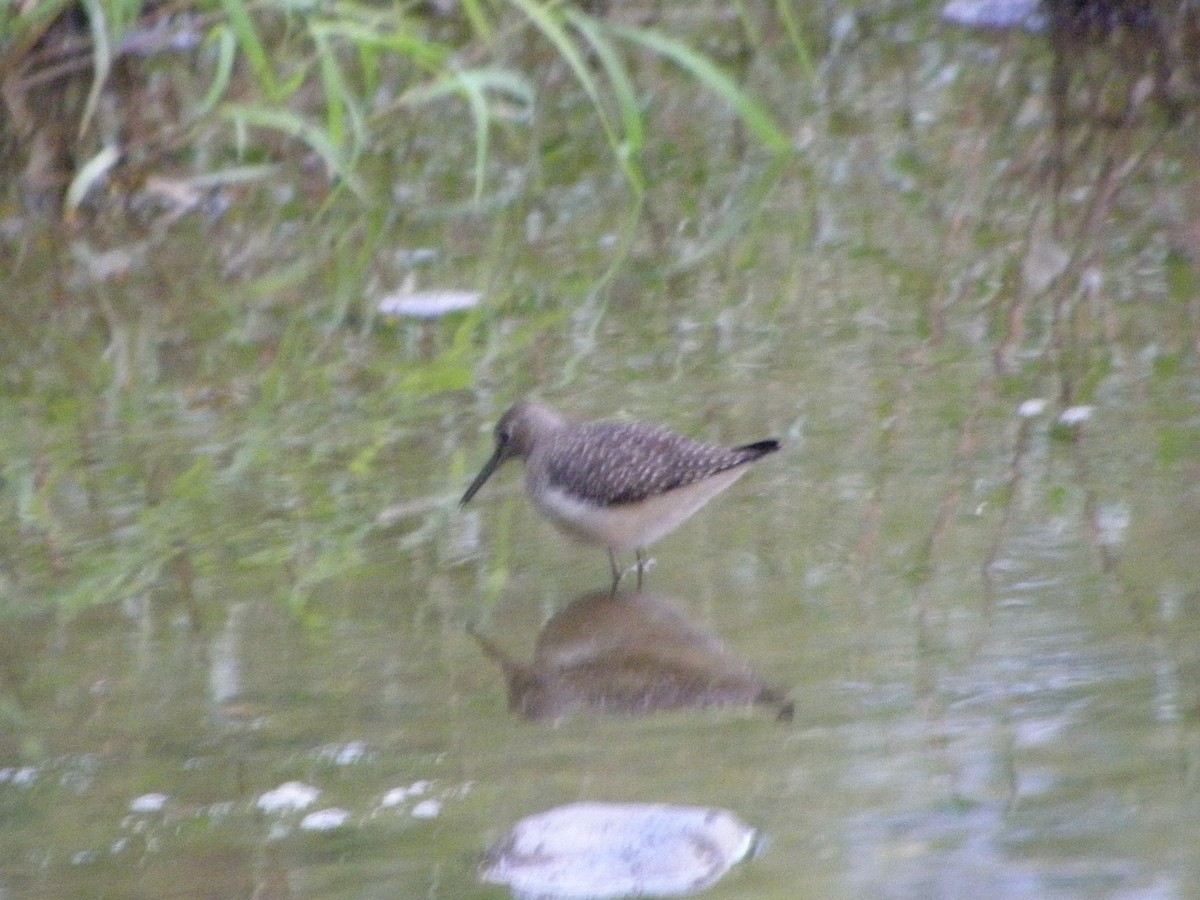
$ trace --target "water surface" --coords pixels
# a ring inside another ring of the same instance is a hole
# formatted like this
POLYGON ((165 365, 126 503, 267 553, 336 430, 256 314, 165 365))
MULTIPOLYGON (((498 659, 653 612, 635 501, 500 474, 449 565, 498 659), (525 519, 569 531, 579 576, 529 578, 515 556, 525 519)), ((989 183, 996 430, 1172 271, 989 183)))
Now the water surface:
POLYGON ((134 246, 137 224, 64 235, 22 219, 5 240, 21 256, 10 277, 5 349, 0 730, 0 895, 16 897, 504 897, 475 879, 479 855, 520 818, 574 800, 657 802, 727 808, 767 835, 766 849, 705 894, 712 897, 1189 897, 1200 874, 1196 673, 1200 639, 1200 399, 1194 133, 1148 101, 1116 124, 1096 115, 1085 72, 1057 97, 1046 38, 1024 33, 982 35, 938 24, 936 9, 880 8, 813 19, 814 72, 771 38, 747 52, 743 73, 791 128, 797 155, 773 166, 709 96, 658 72, 652 185, 628 260, 616 259, 630 197, 610 171, 557 172, 489 215, 401 218, 386 227, 368 278, 345 262, 360 207, 307 223, 259 199, 218 220, 181 219, 116 276, 81 262, 81 252, 134 246), (509 711, 503 674, 467 631, 471 625, 523 660, 552 616, 609 579, 604 552, 566 542, 524 500, 518 466, 507 467, 467 510, 455 502, 490 450, 490 426, 514 399, 532 391, 580 418, 632 416, 730 444, 777 436, 786 446, 655 549, 648 584, 749 670, 793 699, 792 722, 750 705, 532 722, 509 711), (480 308, 421 323, 375 321, 372 306, 412 264, 428 288, 483 291, 480 308))

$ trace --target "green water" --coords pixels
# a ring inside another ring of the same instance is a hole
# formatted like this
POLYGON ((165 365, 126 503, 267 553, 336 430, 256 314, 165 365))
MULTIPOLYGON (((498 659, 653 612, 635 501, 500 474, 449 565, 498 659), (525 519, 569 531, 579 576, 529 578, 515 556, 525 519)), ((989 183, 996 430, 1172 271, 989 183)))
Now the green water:
MULTIPOLYGON (((1087 116, 1086 78, 1073 82, 1069 130, 1055 133, 1047 46, 1031 34, 979 35, 938 25, 935 10, 880 7, 866 14, 834 9, 811 22, 816 66, 811 77, 770 27, 739 73, 789 126, 797 154, 772 163, 712 97, 647 65, 655 106, 649 192, 623 260, 631 197, 607 160, 590 169, 516 171, 516 200, 477 215, 402 207, 370 228, 356 201, 317 210, 251 192, 215 221, 194 214, 148 235, 131 217, 65 234, 8 209, 0 542, 0 897, 502 897, 474 877, 479 854, 521 817, 578 799, 727 807, 766 836, 765 850, 705 894, 714 898, 1188 897, 1199 876, 1200 338, 1194 112, 1179 126, 1149 103, 1117 127, 1087 116), (465 511, 456 501, 490 451, 490 426, 513 400, 531 391, 580 418, 628 416, 730 444, 777 436, 786 446, 655 549, 648 584, 796 704, 793 722, 740 707, 532 724, 508 712, 502 674, 466 631, 472 624, 527 660, 543 623, 575 598, 608 583, 605 553, 566 542, 523 499, 518 465, 505 468, 465 511), (420 287, 482 291, 481 308, 429 323, 385 323, 371 312, 421 254, 420 287), (292 780, 321 792, 304 811, 265 813, 259 798, 292 780), (103 274, 84 256, 145 243, 121 274, 103 274), (322 808, 346 811, 341 828, 306 830, 303 817, 322 808)), ((408 170, 377 174, 376 196, 394 196, 408 170)))

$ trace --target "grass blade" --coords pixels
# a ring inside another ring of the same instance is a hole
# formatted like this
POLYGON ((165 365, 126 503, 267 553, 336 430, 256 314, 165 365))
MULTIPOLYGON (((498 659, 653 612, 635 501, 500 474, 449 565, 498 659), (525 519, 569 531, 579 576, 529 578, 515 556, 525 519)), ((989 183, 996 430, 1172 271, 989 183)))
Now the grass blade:
POLYGON ((358 48, 371 47, 396 53, 424 69, 434 71, 441 69, 451 53, 448 46, 430 42, 398 26, 382 29, 371 24, 349 19, 315 21, 311 27, 313 33, 346 41, 358 48))
POLYGON ((100 94, 111 70, 112 58, 112 48, 109 38, 107 20, 104 7, 100 0, 84 0, 83 5, 86 11, 92 39, 92 51, 93 75, 84 109, 80 119, 79 136, 83 137, 87 132, 97 107, 100 94))
POLYGON ((216 42, 217 47, 216 62, 212 81, 200 103, 194 118, 206 116, 214 110, 228 89, 232 79, 237 49, 236 38, 228 27, 222 25, 214 28, 206 42, 216 42))
POLYGON ((515 100, 527 109, 534 105, 535 94, 532 83, 512 71, 483 68, 449 73, 432 83, 407 92, 400 100, 405 105, 423 105, 449 95, 462 96, 467 102, 474 123, 476 148, 474 172, 475 176, 474 201, 478 202, 482 195, 485 178, 490 135, 490 122, 493 117, 493 105, 488 97, 488 91, 494 91, 515 100))
POLYGON ((322 159, 331 175, 335 175, 354 191, 356 195, 365 200, 367 193, 354 171, 352 161, 346 157, 329 133, 290 110, 231 104, 222 109, 222 116, 232 121, 240 131, 249 126, 265 128, 280 132, 299 140, 322 159))
POLYGON ((623 137, 617 151, 627 176, 639 196, 645 192, 645 176, 640 162, 645 143, 645 129, 641 111, 634 88, 626 67, 603 31, 602 25, 593 18, 580 13, 568 13, 571 24, 585 38, 603 67, 611 85, 618 110, 621 116, 623 137))
POLYGON ((804 40, 793 9, 789 0, 777 0, 776 7, 777 13, 794 48, 798 62, 811 82, 816 83, 817 74, 808 45, 804 40))
POLYGON ((64 217, 69 220, 74 216, 83 200, 92 187, 99 183, 120 160, 120 151, 112 144, 106 146, 81 167, 69 185, 64 202, 64 217))
POLYGON ((734 80, 707 58, 681 42, 649 29, 639 29, 611 22, 606 27, 627 41, 637 44, 673 62, 686 71, 735 109, 749 128, 769 150, 775 153, 786 153, 792 149, 791 142, 768 111, 748 96, 734 80))
POLYGON ((246 5, 242 0, 221 0, 229 25, 243 50, 264 91, 272 102, 282 99, 283 94, 267 51, 263 44, 246 5))
POLYGON ((564 27, 564 15, 557 4, 542 4, 532 0, 508 0, 511 4, 524 14, 534 26, 555 48, 571 70, 591 101, 607 140, 631 184, 637 189, 640 182, 637 172, 630 167, 629 162, 622 150, 622 142, 603 103, 598 85, 580 49, 564 27))

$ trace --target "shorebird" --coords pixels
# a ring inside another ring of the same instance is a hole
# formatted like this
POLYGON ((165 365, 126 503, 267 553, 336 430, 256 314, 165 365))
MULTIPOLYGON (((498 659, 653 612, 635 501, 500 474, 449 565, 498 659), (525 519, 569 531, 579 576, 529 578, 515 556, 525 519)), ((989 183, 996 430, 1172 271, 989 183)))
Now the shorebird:
POLYGON ((779 449, 779 441, 766 440, 731 448, 704 444, 655 425, 609 421, 573 423, 546 405, 524 400, 509 408, 495 427, 495 450, 460 500, 468 503, 496 469, 510 458, 525 460, 527 490, 536 507, 562 531, 578 540, 607 547, 616 591, 622 574, 616 559, 617 552, 635 551, 638 588, 646 565, 645 548, 672 531, 745 473, 749 464, 779 449))

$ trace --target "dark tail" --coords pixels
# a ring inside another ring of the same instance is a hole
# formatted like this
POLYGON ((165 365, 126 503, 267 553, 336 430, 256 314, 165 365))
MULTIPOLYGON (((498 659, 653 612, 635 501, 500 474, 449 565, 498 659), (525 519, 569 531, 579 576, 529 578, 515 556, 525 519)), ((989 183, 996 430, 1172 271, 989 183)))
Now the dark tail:
POLYGON ((746 460, 751 461, 756 460, 764 456, 777 451, 782 447, 778 440, 768 439, 741 446, 734 448, 738 452, 746 454, 746 460))

